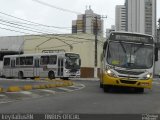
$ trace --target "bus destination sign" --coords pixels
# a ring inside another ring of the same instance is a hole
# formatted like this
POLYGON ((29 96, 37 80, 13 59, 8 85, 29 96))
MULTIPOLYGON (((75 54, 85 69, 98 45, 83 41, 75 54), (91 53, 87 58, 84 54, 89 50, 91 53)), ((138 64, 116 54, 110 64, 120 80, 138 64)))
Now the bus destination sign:
POLYGON ((134 34, 117 34, 113 33, 112 35, 111 33, 110 40, 113 40, 124 41, 133 42, 137 42, 149 44, 153 44, 154 40, 153 42, 153 37, 149 36, 134 34))

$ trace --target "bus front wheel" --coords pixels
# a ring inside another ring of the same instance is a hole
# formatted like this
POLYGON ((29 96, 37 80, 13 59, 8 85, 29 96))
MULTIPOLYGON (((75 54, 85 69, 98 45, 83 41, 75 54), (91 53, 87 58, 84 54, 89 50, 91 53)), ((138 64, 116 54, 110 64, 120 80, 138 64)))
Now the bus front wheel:
POLYGON ((104 92, 109 92, 111 88, 111 86, 107 85, 103 85, 103 88, 104 92))
POLYGON ((143 93, 144 92, 144 88, 135 88, 135 92, 139 93, 143 93))
POLYGON ((48 77, 50 80, 55 79, 55 75, 53 71, 51 71, 48 73, 48 77))
POLYGON ((103 85, 100 81, 100 88, 103 88, 103 85))

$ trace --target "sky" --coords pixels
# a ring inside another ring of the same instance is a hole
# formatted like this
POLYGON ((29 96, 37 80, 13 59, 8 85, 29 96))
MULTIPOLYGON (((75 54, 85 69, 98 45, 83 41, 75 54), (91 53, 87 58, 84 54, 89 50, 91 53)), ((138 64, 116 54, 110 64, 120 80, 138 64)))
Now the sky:
MULTIPOLYGON (((107 16, 107 18, 104 18, 104 29, 109 28, 113 25, 115 24, 115 6, 118 5, 124 5, 124 0, 0 0, 0 36, 12 36, 28 34, 35 34, 52 33, 56 33, 60 34, 67 33, 71 33, 72 20, 76 19, 78 14, 83 14, 90 4, 92 10, 96 13, 101 15, 103 16, 107 16), (37 1, 40 1, 45 3, 50 6, 48 6, 41 4, 37 1), (19 18, 21 19, 16 19, 19 18), (22 19, 24 20, 19 20, 22 19), (40 24, 35 24, 38 23, 40 24)), ((160 0, 157 0, 157 20, 160 18, 160 8, 158 8, 159 5, 160 7, 160 0)))

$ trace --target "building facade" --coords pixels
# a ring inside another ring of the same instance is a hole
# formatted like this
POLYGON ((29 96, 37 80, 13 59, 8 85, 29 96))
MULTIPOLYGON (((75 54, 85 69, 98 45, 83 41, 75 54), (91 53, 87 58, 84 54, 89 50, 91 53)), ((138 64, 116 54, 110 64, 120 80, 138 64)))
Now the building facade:
POLYGON ((117 5, 116 8, 116 12, 115 14, 116 18, 115 23, 116 27, 116 31, 124 31, 135 32, 147 34, 153 35, 156 41, 157 41, 157 36, 156 19, 156 0, 126 0, 124 5, 117 5))
POLYGON ((127 25, 127 31, 134 32, 136 32, 148 34, 153 35, 156 39, 156 0, 126 0, 125 6, 126 6, 127 25))
POLYGON ((115 20, 116 31, 126 31, 126 6, 124 5, 117 5, 116 7, 115 20))
MULTIPOLYGON (((42 35, 28 35, 24 36, 25 41, 24 44, 24 53, 40 53, 44 50, 64 50, 67 52, 75 52, 80 54, 81 60, 81 77, 86 78, 92 78, 94 77, 95 53, 95 35, 91 34, 87 34, 79 33, 77 34, 60 34, 42 35)), ((97 53, 97 67, 98 69, 97 74, 99 74, 99 70, 101 63, 101 57, 103 49, 103 43, 105 39, 101 36, 98 36, 97 53)))
POLYGON ((86 10, 85 9, 85 14, 82 14, 77 16, 77 20, 73 20, 72 23, 72 33, 84 33, 91 34, 95 34, 96 30, 97 30, 98 35, 102 36, 103 34, 103 19, 102 21, 101 16, 93 12, 94 11, 90 8, 86 10))
POLYGON ((160 17, 158 21, 158 22, 157 35, 157 43, 160 44, 160 17))

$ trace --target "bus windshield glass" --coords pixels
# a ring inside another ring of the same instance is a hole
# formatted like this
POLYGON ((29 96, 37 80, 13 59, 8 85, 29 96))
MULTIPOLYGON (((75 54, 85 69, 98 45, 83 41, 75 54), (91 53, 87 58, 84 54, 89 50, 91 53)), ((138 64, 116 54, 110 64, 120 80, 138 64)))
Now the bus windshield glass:
POLYGON ((109 63, 107 64, 113 65, 119 67, 135 69, 148 69, 152 67, 153 63, 153 46, 151 45, 146 45, 142 43, 141 44, 133 43, 129 43, 118 41, 120 42, 110 41, 109 44, 107 52, 107 56, 106 61, 109 63))
POLYGON ((79 69, 80 67, 80 56, 77 54, 69 53, 64 54, 66 55, 66 68, 69 69, 79 69))

